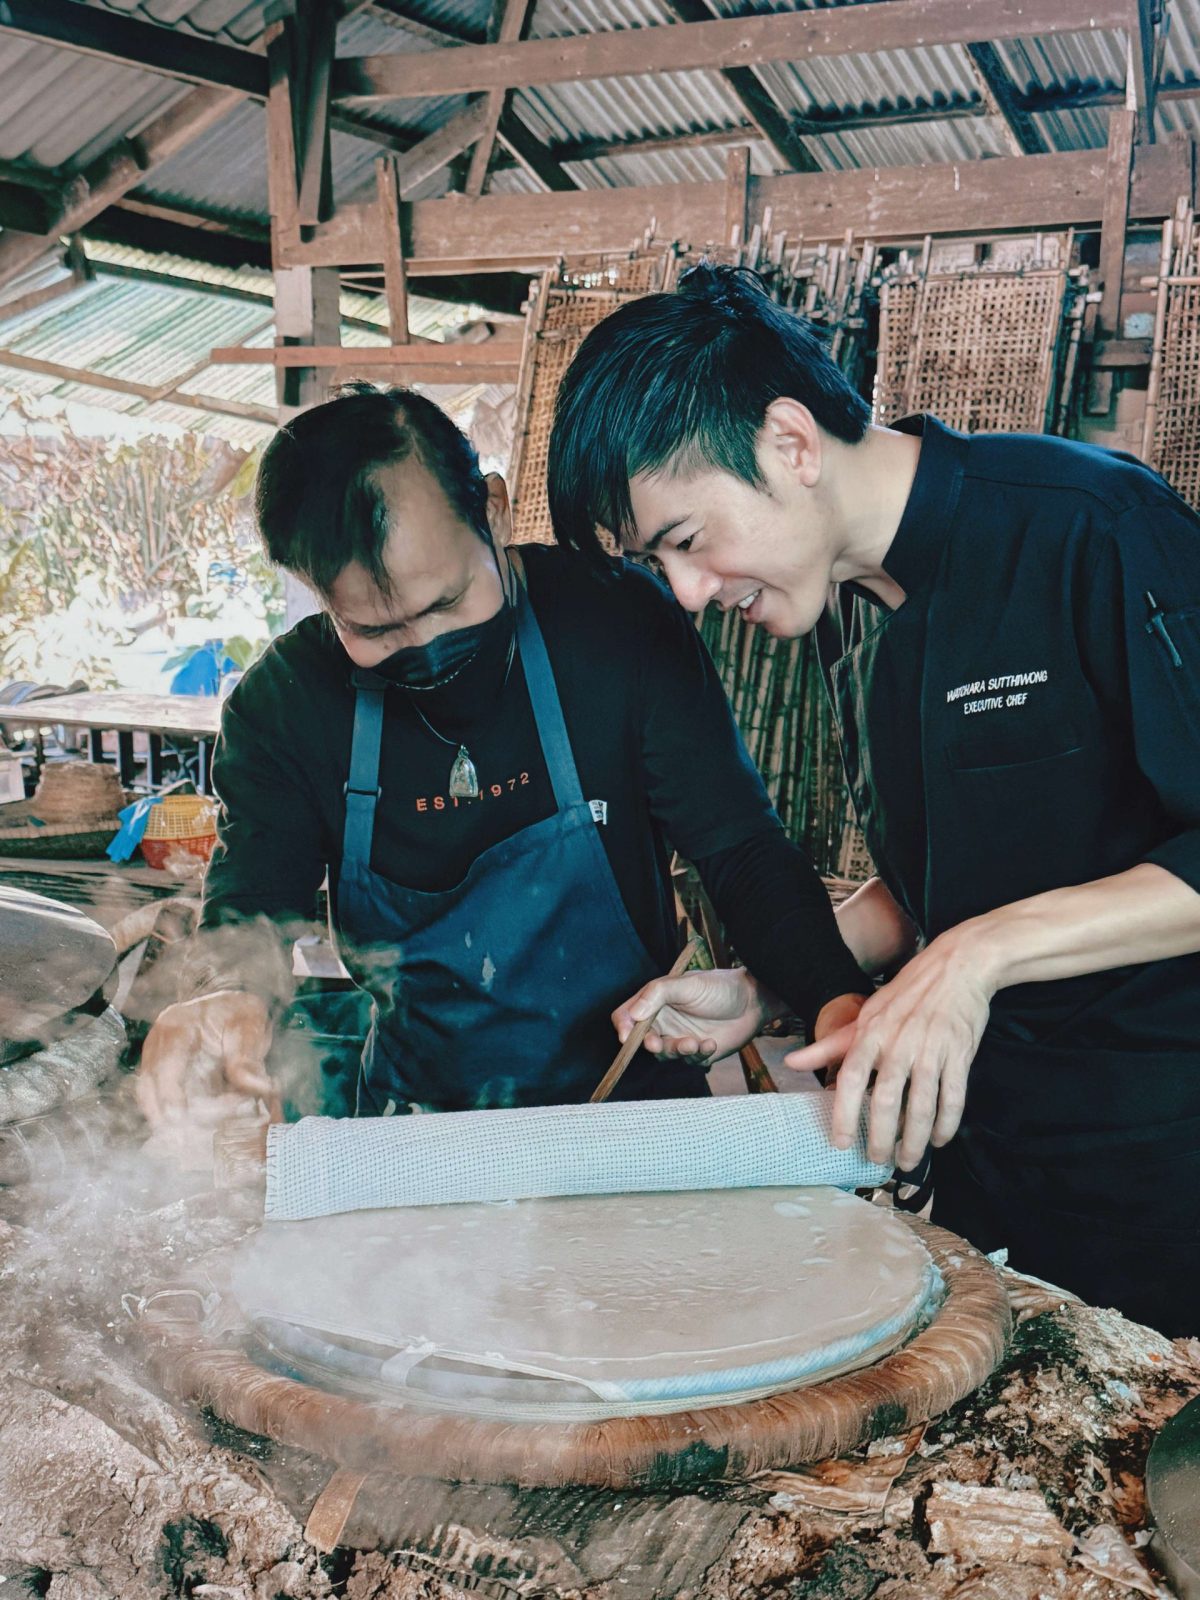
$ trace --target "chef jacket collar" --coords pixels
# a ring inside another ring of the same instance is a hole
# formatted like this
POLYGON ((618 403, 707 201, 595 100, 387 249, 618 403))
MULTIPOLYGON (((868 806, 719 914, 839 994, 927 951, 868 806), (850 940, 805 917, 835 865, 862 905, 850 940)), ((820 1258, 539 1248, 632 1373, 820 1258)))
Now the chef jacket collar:
POLYGON ((904 418, 888 425, 897 431, 922 438, 915 478, 898 528, 882 562, 884 570, 909 596, 932 583, 960 498, 969 439, 944 425, 929 413, 904 418))

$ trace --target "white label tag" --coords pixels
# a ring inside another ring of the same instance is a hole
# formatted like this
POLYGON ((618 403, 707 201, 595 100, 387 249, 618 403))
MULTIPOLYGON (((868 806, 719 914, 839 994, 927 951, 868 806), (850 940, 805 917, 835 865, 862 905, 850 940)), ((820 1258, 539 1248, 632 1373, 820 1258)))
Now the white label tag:
POLYGON ((600 825, 606 824, 607 820, 607 801, 601 800, 591 800, 589 804, 595 822, 600 825))

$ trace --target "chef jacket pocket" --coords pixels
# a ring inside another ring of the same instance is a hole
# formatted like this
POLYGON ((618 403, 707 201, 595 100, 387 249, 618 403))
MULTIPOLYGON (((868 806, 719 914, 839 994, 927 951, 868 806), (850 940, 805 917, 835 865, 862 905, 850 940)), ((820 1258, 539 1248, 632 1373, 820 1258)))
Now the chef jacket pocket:
POLYGON ((966 772, 979 770, 994 771, 1011 767, 1028 768, 1078 754, 1084 743, 1073 723, 1030 716, 1024 707, 981 713, 976 724, 948 737, 945 747, 946 764, 952 772, 966 772))

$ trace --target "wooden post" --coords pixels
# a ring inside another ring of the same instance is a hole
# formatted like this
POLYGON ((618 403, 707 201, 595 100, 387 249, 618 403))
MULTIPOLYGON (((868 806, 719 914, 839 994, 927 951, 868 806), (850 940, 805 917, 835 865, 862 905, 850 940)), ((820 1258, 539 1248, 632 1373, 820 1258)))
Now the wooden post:
POLYGON ((395 158, 382 156, 376 162, 376 181, 381 220, 385 288, 392 345, 407 344, 410 340, 407 276, 403 249, 399 178, 395 158))
POLYGON ((330 0, 301 0, 292 23, 284 28, 290 43, 290 75, 298 202, 298 220, 302 226, 313 226, 328 219, 333 209, 333 199, 330 152, 330 90, 338 16, 330 0))
POLYGON ((1155 143, 1155 115, 1160 58, 1159 33, 1161 7, 1158 0, 1132 0, 1136 15, 1127 34, 1127 102, 1138 114, 1137 138, 1144 143, 1155 143))
POLYGON ((1101 231, 1100 268, 1103 284, 1097 331, 1104 337, 1118 337, 1120 333, 1121 288, 1124 266, 1137 112, 1132 109, 1113 109, 1110 113, 1109 135, 1101 231))
POLYGON ((290 43, 284 24, 277 24, 267 32, 267 47, 269 87, 267 107, 267 170, 269 202, 271 217, 271 250, 273 264, 278 267, 282 258, 282 247, 299 245, 299 203, 290 75, 290 43))
POLYGON ((728 152, 726 162, 725 225, 725 243, 738 246, 745 244, 750 170, 750 151, 748 146, 738 146, 728 152))

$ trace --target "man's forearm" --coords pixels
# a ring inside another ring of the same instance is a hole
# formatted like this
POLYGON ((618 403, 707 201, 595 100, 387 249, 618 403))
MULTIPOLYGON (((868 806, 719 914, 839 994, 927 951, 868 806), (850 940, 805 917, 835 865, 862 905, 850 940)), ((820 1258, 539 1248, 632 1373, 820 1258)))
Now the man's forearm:
POLYGON ((836 909, 836 918, 838 929, 858 964, 868 974, 875 975, 895 966, 915 951, 918 937, 916 928, 880 879, 876 877, 870 879, 836 909))
POLYGON ((1179 877, 1156 864, 1142 863, 1110 878, 1054 890, 995 909, 960 925, 942 937, 956 942, 963 960, 983 976, 991 993, 1020 983, 1052 981, 1200 951, 1200 895, 1179 877))

